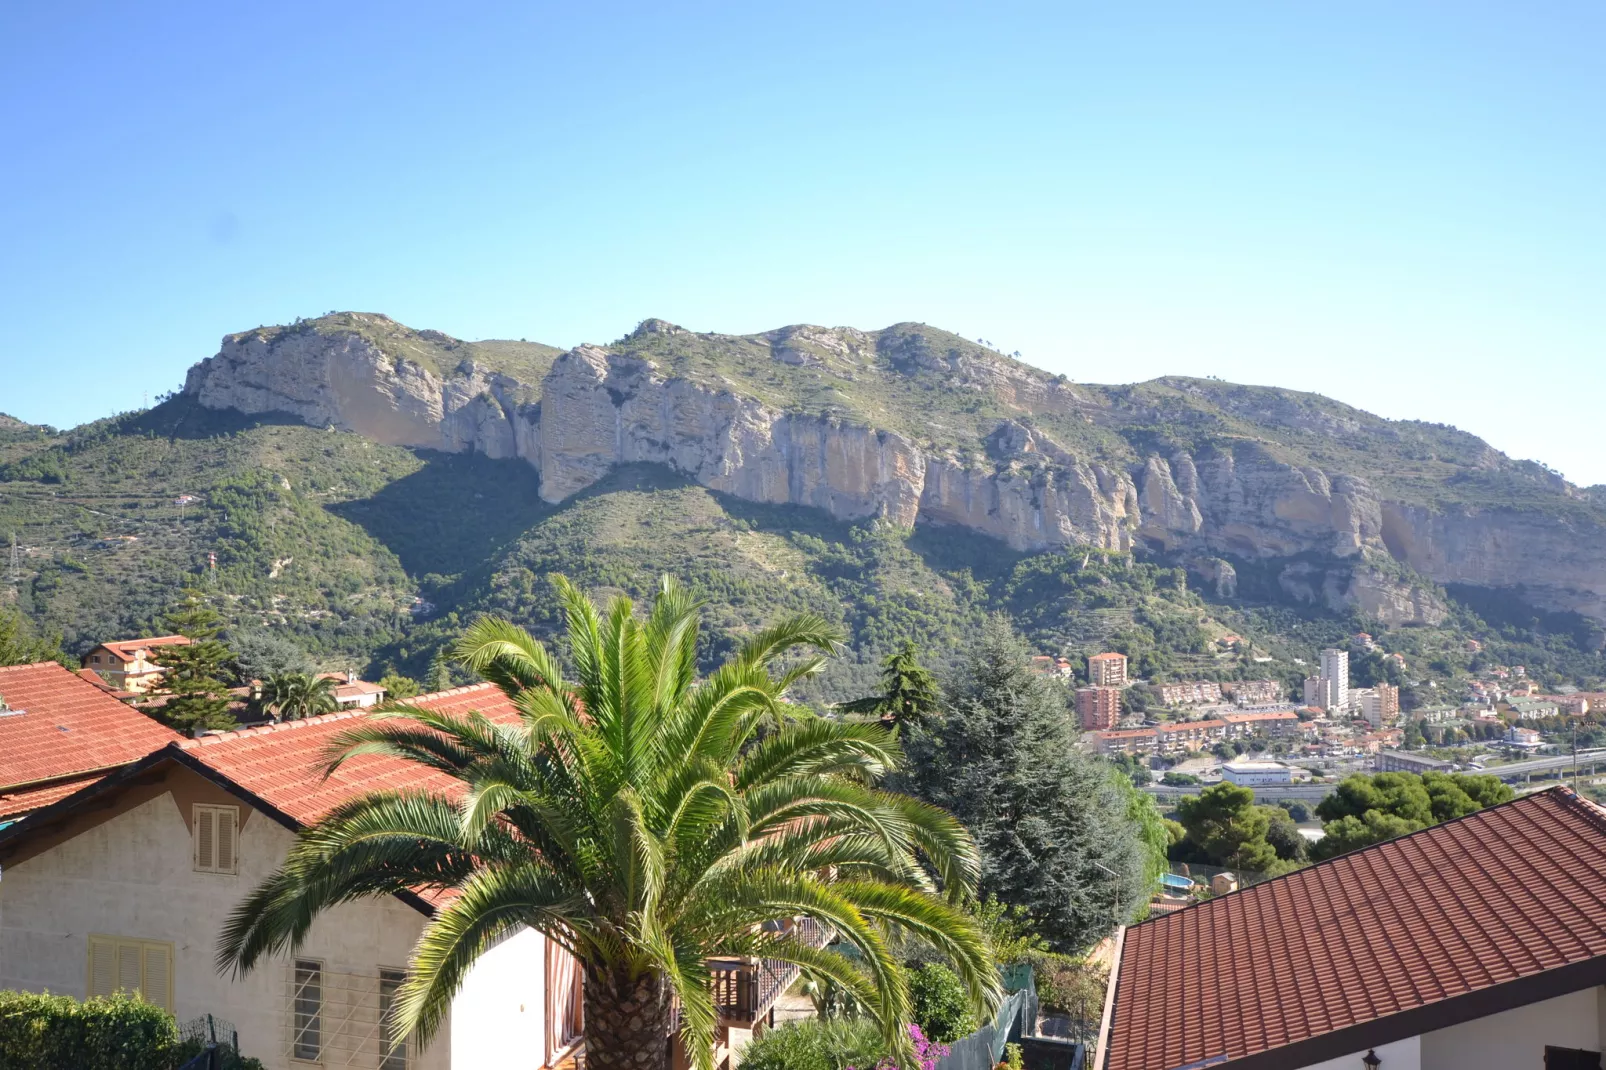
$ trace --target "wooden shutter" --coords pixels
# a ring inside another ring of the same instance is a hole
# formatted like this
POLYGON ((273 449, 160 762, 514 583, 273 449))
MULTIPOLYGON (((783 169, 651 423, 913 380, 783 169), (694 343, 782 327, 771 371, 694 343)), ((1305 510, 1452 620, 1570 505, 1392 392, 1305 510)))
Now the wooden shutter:
POLYGON ((93 936, 89 938, 89 956, 87 998, 107 997, 114 993, 117 987, 116 964, 116 941, 110 937, 93 936))
POLYGON ((196 804, 194 808, 195 866, 196 871, 230 874, 237 872, 237 854, 239 809, 232 806, 213 806, 196 804))
POLYGON ((140 987, 141 995, 146 1001, 172 1012, 172 946, 168 944, 146 943, 142 945, 143 975, 140 987))
POLYGON ((235 853, 237 834, 238 809, 231 807, 224 807, 217 811, 215 824, 216 832, 215 862, 218 872, 229 873, 236 873, 236 862, 235 853))
POLYGON ((196 805, 194 812, 195 868, 200 871, 211 872, 215 867, 214 851, 215 831, 215 811, 212 807, 196 805))
POLYGON ((117 988, 122 991, 132 993, 140 990, 142 979, 141 947, 139 943, 130 941, 119 941, 116 950, 117 988))

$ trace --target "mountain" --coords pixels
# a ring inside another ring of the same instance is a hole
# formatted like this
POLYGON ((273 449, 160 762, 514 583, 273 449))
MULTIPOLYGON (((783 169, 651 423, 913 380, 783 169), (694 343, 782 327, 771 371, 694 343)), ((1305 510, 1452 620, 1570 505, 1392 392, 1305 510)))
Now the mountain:
POLYGON ((593 591, 647 595, 661 571, 679 574, 709 603, 702 649, 708 662, 784 610, 815 611, 843 628, 851 649, 803 694, 813 702, 855 697, 875 686, 878 659, 909 637, 939 666, 957 658, 987 613, 1006 612, 1045 654, 1126 650, 1140 675, 1162 678, 1279 678, 1292 689, 1319 649, 1364 628, 1406 659, 1407 672, 1356 653, 1357 684, 1389 673, 1418 686, 1422 702, 1476 666, 1522 663, 1546 685, 1594 686, 1605 675, 1606 630, 1587 616, 1602 505, 1535 466, 1513 462, 1454 429, 1381 420, 1312 395, 1178 378, 1125 387, 1073 385, 946 333, 911 323, 872 333, 798 326, 751 337, 694 334, 655 320, 606 348, 463 341, 350 312, 231 336, 158 406, 65 431, 0 421, 0 553, 16 538, 16 582, 0 585, 0 611, 13 604, 71 651, 152 628, 185 586, 202 586, 230 622, 229 640, 247 655, 289 640, 327 667, 434 676, 439 651, 476 614, 496 611, 548 637, 561 631, 547 574, 562 571, 593 591), (1512 574, 1469 581, 1477 555, 1512 574))
POLYGON ((1442 620, 1442 602, 1396 565, 1436 582, 1501 589, 1538 607, 1606 619, 1606 504, 1536 464, 1512 461, 1473 436, 1441 425, 1385 420, 1316 395, 1176 377, 1128 386, 1077 385, 925 324, 900 324, 876 332, 797 325, 753 336, 698 334, 656 319, 608 347, 583 345, 567 352, 525 342, 464 342, 369 314, 345 313, 226 337, 219 353, 191 369, 183 392, 207 409, 288 414, 310 425, 353 431, 379 443, 522 459, 539 472, 542 500, 561 503, 624 463, 661 462, 712 490, 753 502, 814 506, 841 520, 879 519, 906 530, 921 522, 970 529, 1025 552, 1075 546, 1126 551, 1145 547, 1181 555, 1213 582, 1231 583, 1231 557, 1289 561, 1288 592, 1393 624, 1442 620))

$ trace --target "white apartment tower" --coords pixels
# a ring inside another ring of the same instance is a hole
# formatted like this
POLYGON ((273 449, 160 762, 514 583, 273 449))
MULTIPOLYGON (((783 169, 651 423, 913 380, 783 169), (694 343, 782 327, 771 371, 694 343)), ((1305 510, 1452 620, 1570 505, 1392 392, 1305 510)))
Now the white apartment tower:
POLYGON ((1331 648, 1322 650, 1320 657, 1320 690, 1324 708, 1329 710, 1346 708, 1349 704, 1348 683, 1349 675, 1347 651, 1331 648))

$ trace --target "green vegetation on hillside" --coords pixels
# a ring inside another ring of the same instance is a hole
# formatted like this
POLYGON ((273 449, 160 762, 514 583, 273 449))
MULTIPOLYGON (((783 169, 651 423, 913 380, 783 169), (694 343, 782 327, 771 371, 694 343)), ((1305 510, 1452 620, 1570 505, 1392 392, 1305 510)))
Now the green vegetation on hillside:
POLYGON ((1404 685, 1406 704, 1433 704, 1454 679, 1487 664, 1524 664, 1543 687, 1599 681, 1606 632, 1577 615, 1536 613, 1512 597, 1459 588, 1443 593, 1453 613, 1441 627, 1392 629, 1293 600, 1278 581, 1290 561, 1233 561, 1240 580, 1235 598, 1217 598, 1173 559, 1077 549, 1026 555, 964 529, 923 526, 908 534, 873 523, 841 523, 814 509, 756 504, 717 494, 656 465, 626 466, 559 507, 540 501, 538 476, 526 463, 378 445, 355 435, 203 409, 181 396, 148 411, 102 421, 65 433, 8 423, 0 433, 0 554, 17 538, 19 584, 0 588, 0 600, 26 615, 32 638, 60 635, 69 655, 100 641, 151 631, 185 586, 198 587, 228 622, 228 642, 245 655, 273 637, 309 653, 313 668, 401 672, 430 686, 451 678, 437 654, 452 635, 481 612, 499 612, 550 638, 559 621, 547 574, 561 570, 593 590, 645 596, 663 571, 679 574, 709 603, 701 658, 711 665, 746 634, 785 611, 815 612, 845 629, 851 649, 800 694, 814 705, 858 698, 878 691, 880 660, 910 641, 939 675, 961 658, 988 612, 1004 608, 1035 650, 1074 659, 1104 648, 1129 653, 1138 676, 1159 679, 1276 678, 1293 694, 1318 650, 1365 628, 1406 665, 1356 649, 1352 663, 1358 685, 1384 679, 1404 685))

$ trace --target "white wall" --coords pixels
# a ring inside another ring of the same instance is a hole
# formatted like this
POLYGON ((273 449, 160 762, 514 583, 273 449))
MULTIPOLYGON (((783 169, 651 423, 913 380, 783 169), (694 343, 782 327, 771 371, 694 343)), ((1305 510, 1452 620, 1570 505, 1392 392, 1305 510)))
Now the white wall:
MULTIPOLYGON (((1381 1061, 1379 1070, 1425 1070, 1426 1064, 1421 1060, 1420 1039, 1413 1037, 1404 1040, 1370 1049, 1375 1051, 1381 1061)), ((1367 1050, 1363 1050, 1309 1065, 1304 1070, 1365 1070, 1362 1060, 1367 1055, 1367 1050)), ((1473 1066, 1469 1065, 1461 1070, 1473 1070, 1473 1066)), ((1541 1070, 1537 1065, 1534 1070, 1541 1070)))
POLYGON ((527 929, 495 946, 474 965, 452 1005, 450 1047, 451 1067, 466 1070, 484 1067, 499 1070, 536 1070, 543 1065, 546 1041, 544 1012, 545 936, 527 929))
POLYGON ((1601 1051, 1602 1040, 1597 1010, 1597 989, 1593 988, 1422 1035, 1422 1070, 1465 1070, 1477 1067, 1542 1067, 1545 1045, 1601 1051))
MULTIPOLYGON (((1384 1070, 1542 1070, 1546 1045, 1600 1051, 1606 1039, 1602 1032, 1606 1021, 1606 989, 1592 988, 1375 1048, 1384 1070)), ((1363 1070, 1364 1049, 1309 1065, 1303 1070, 1363 1070)))
MULTIPOLYGON (((239 1028, 242 1050, 275 1069, 287 1067, 289 972, 284 960, 271 961, 238 981, 219 976, 213 965, 217 937, 228 914, 282 860, 294 836, 260 812, 249 815, 240 831, 238 875, 201 874, 193 871, 191 837, 172 794, 161 794, 23 862, 7 865, 0 877, 0 988, 55 992, 82 998, 87 988, 87 935, 97 933, 173 942, 175 1012, 180 1022, 209 1013, 231 1021, 239 1028)), ((374 979, 380 966, 404 968, 426 918, 396 899, 340 905, 318 919, 298 957, 323 960, 326 971, 374 979)), ((416 1070, 444 1070, 448 1065, 449 1031, 409 1064, 416 1070)))

